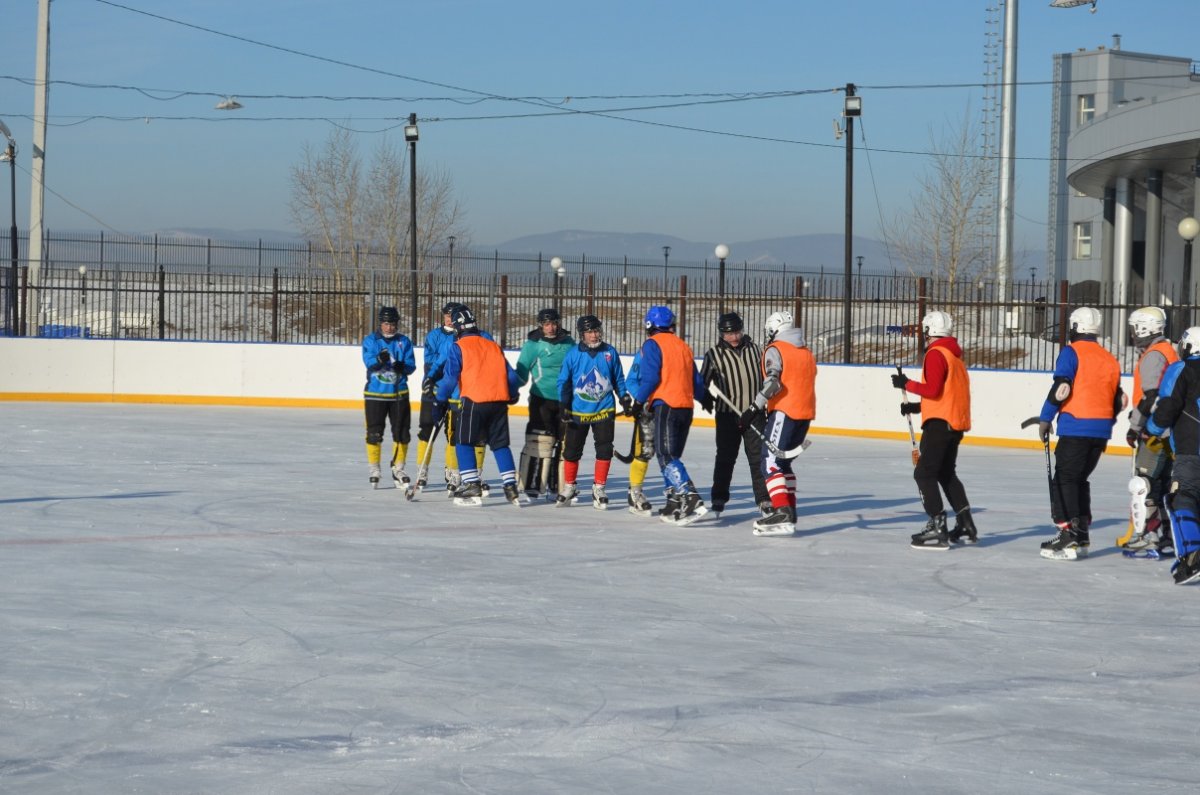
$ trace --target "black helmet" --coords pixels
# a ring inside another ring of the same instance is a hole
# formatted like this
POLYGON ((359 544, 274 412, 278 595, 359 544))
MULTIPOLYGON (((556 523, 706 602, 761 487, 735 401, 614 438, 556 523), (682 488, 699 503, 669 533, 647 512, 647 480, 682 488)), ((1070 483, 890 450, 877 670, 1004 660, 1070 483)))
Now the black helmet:
POLYGON ((476 319, 472 311, 466 306, 462 304, 458 304, 452 313, 451 318, 452 324, 457 331, 471 330, 476 328, 476 319))
POLYGON ((455 309, 466 305, 456 301, 449 301, 442 308, 442 315, 453 315, 455 309))
POLYGON ((598 317, 591 315, 585 315, 578 318, 576 325, 577 332, 582 335, 585 331, 594 330, 602 330, 602 324, 598 317))
POLYGON ((735 312, 731 312, 720 315, 717 322, 719 331, 723 333, 738 332, 743 331, 744 325, 742 318, 735 312))
POLYGON ((388 306, 382 306, 378 312, 378 322, 385 323, 383 322, 398 324, 400 316, 396 307, 388 306))
POLYGON ((536 320, 539 325, 550 322, 561 323, 561 316, 559 312, 556 308, 543 308, 537 313, 536 320))

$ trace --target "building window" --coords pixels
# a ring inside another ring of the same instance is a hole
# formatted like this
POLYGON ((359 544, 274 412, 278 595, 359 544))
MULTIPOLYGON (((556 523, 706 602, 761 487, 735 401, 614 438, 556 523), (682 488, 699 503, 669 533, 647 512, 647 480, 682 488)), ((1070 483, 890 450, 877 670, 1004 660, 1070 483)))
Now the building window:
POLYGON ((1076 222, 1074 226, 1074 259, 1079 260, 1091 259, 1092 253, 1092 222, 1076 222))
POLYGON ((1082 125, 1088 123, 1095 117, 1095 94, 1083 94, 1077 96, 1077 124, 1082 125))

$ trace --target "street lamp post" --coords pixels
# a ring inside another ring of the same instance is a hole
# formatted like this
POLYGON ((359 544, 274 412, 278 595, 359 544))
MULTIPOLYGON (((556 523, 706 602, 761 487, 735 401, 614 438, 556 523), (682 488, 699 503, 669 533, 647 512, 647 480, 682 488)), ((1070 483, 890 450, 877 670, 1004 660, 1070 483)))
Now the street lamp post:
POLYGON ((412 339, 416 341, 418 332, 417 265, 418 248, 417 235, 417 185, 416 144, 419 138, 416 113, 411 113, 404 128, 405 139, 409 146, 410 173, 410 314, 412 339))
POLYGON ((724 244, 718 244, 713 252, 719 261, 718 291, 719 297, 719 314, 725 314, 725 302, 726 280, 725 276, 726 260, 730 253, 729 247, 724 244))
POLYGON ((80 307, 77 324, 80 328, 80 334, 85 336, 88 323, 87 318, 87 284, 86 280, 87 272, 87 267, 81 264, 78 269, 80 277, 80 307))
POLYGON ((8 159, 10 166, 11 212, 10 240, 11 244, 11 267, 8 314, 10 336, 17 336, 19 325, 19 298, 18 287, 19 275, 17 225, 16 216, 16 181, 15 166, 16 144, 8 127, 0 120, 0 131, 7 140, 7 147, 0 160, 8 159))
POLYGON ((1192 303, 1193 298, 1192 279, 1192 267, 1193 241, 1200 233, 1200 221, 1193 217, 1186 217, 1178 224, 1178 232, 1184 241, 1184 247, 1182 281, 1185 292, 1185 301, 1187 316, 1185 327, 1191 325, 1192 303))
POLYGON ((449 254, 449 264, 450 272, 453 273, 453 268, 454 262, 453 258, 454 252, 454 246, 456 239, 455 235, 448 236, 449 254))
POLYGON ((668 276, 668 263, 671 246, 665 244, 662 248, 664 256, 664 279, 663 286, 665 295, 667 290, 668 276))
POLYGON ((856 95, 856 86, 852 83, 846 83, 843 114, 846 123, 845 210, 843 325, 844 330, 843 361, 847 364, 851 363, 852 351, 851 329, 852 323, 852 291, 853 207, 853 158, 854 118, 860 116, 862 111, 862 99, 856 95))
POLYGON ((561 285, 565 270, 561 257, 554 256, 550 262, 553 271, 554 287, 554 307, 556 311, 560 311, 561 285))

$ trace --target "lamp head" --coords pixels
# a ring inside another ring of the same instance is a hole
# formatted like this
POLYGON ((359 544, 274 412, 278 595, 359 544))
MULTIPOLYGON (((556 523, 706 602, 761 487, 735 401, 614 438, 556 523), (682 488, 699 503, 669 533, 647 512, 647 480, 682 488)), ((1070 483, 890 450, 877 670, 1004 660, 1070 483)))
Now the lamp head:
POLYGON ((729 257, 730 251, 729 247, 724 244, 718 244, 714 251, 716 258, 723 260, 729 257))
POLYGON ((404 126, 404 133, 405 141, 409 143, 414 143, 418 141, 419 137, 419 129, 417 123, 411 123, 404 126))
POLYGON ((1200 221, 1193 217, 1186 217, 1178 224, 1178 231, 1181 237, 1186 241, 1190 242, 1200 235, 1200 221))

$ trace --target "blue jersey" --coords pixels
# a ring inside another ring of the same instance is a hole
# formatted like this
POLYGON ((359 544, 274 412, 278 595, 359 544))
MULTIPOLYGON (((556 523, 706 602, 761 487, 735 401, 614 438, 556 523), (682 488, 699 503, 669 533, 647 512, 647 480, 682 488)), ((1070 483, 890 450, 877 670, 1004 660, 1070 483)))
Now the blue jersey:
POLYGON ((626 383, 619 354, 609 343, 602 343, 594 349, 580 343, 569 352, 564 360, 558 376, 558 391, 563 408, 575 422, 589 423, 615 416, 616 396, 626 394, 626 383))
POLYGON ((362 358, 367 370, 364 391, 364 398, 370 400, 391 400, 407 396, 409 392, 407 376, 413 373, 416 369, 413 345, 407 337, 399 333, 390 339, 385 338, 377 331, 364 338, 362 345, 362 358), (386 350, 390 356, 387 364, 379 364, 379 354, 386 350))
POLYGON ((424 360, 423 365, 424 377, 436 380, 440 377, 440 363, 446 352, 456 339, 456 334, 453 330, 447 331, 445 327, 438 327, 429 331, 426 336, 424 346, 424 360))

